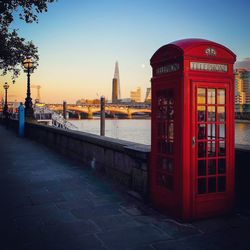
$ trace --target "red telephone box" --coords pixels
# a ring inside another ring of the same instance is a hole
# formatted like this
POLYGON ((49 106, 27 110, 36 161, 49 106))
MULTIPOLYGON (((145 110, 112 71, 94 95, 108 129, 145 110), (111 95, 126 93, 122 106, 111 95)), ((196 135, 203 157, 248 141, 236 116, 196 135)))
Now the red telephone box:
POLYGON ((153 69, 152 86, 152 140, 150 176, 150 195, 153 202, 158 208, 178 218, 189 220, 214 216, 228 213, 232 210, 234 198, 234 80, 233 67, 236 57, 234 53, 222 45, 204 39, 185 39, 168 44, 158 49, 151 59, 151 65, 153 69))

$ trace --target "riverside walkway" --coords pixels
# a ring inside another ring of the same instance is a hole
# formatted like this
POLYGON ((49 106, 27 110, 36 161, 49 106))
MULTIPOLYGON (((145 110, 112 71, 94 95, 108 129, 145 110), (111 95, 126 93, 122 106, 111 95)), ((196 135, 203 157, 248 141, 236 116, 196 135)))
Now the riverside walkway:
POLYGON ((154 210, 151 206, 128 195, 125 189, 102 176, 97 175, 88 167, 68 159, 37 143, 24 138, 20 138, 12 131, 0 125, 0 195, 1 199, 0 210, 0 250, 7 250, 72 250, 76 249, 83 250, 107 249, 120 250, 126 249, 131 250, 202 249, 212 250, 219 249, 250 249, 250 220, 248 214, 239 212, 229 217, 197 221, 192 223, 180 223, 154 210))

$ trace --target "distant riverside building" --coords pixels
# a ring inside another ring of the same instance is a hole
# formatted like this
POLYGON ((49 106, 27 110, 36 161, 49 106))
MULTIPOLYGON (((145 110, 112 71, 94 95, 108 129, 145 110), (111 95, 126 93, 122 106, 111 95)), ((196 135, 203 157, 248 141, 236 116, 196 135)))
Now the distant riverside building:
POLYGON ((242 75, 244 74, 245 70, 243 69, 237 69, 235 72, 235 104, 244 104, 245 102, 245 93, 243 91, 243 82, 242 75))
POLYGON ((81 105, 90 104, 100 104, 100 100, 98 99, 88 100, 90 99, 81 99, 76 101, 76 105, 81 106, 81 105))
POLYGON ((245 69, 236 69, 235 74, 235 99, 236 111, 244 111, 242 110, 243 104, 246 110, 244 110, 250 112, 250 71, 248 71, 245 69))
POLYGON ((141 89, 139 86, 135 91, 131 91, 130 93, 130 97, 132 101, 137 102, 141 102, 141 89))
POLYGON ((119 103, 123 104, 124 103, 131 103, 132 102, 131 98, 122 98, 124 99, 120 99, 119 102, 119 103))
POLYGON ((118 101, 121 97, 120 85, 119 68, 118 63, 116 60, 115 66, 114 79, 113 77, 112 84, 112 103, 117 103, 118 101))
POLYGON ((151 88, 147 88, 146 91, 145 103, 146 102, 148 103, 151 102, 151 88))

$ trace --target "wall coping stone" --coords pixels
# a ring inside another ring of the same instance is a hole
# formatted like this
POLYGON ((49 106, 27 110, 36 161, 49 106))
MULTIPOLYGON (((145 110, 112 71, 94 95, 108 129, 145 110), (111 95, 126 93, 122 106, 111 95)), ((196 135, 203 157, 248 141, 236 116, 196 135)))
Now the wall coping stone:
POLYGON ((128 154, 129 155, 133 157, 145 160, 147 160, 149 159, 149 155, 151 152, 151 147, 150 145, 138 144, 133 144, 135 145, 128 146, 124 146, 124 147, 128 154))
POLYGON ((238 151, 242 151, 246 152, 250 151, 250 145, 236 144, 235 145, 235 149, 238 151))

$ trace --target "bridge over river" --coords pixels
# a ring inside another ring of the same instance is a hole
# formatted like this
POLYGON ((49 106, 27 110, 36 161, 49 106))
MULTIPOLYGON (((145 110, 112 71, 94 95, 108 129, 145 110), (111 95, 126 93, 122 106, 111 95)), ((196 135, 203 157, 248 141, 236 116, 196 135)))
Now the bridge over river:
MULTIPOLYGON (((147 104, 132 105, 112 104, 106 104, 105 106, 105 110, 106 114, 113 115, 113 116, 118 115, 123 115, 127 117, 125 118, 131 119, 133 115, 145 114, 150 115, 151 113, 151 106, 147 104)), ((79 119, 81 116, 81 114, 86 114, 87 118, 93 118, 93 114, 97 114, 100 113, 101 109, 100 104, 88 104, 79 106, 77 105, 68 104, 66 108, 66 112, 70 113, 74 113, 78 115, 79 119)), ((63 105, 61 104, 51 104, 47 105, 49 109, 54 111, 59 112, 63 111, 63 105)))

